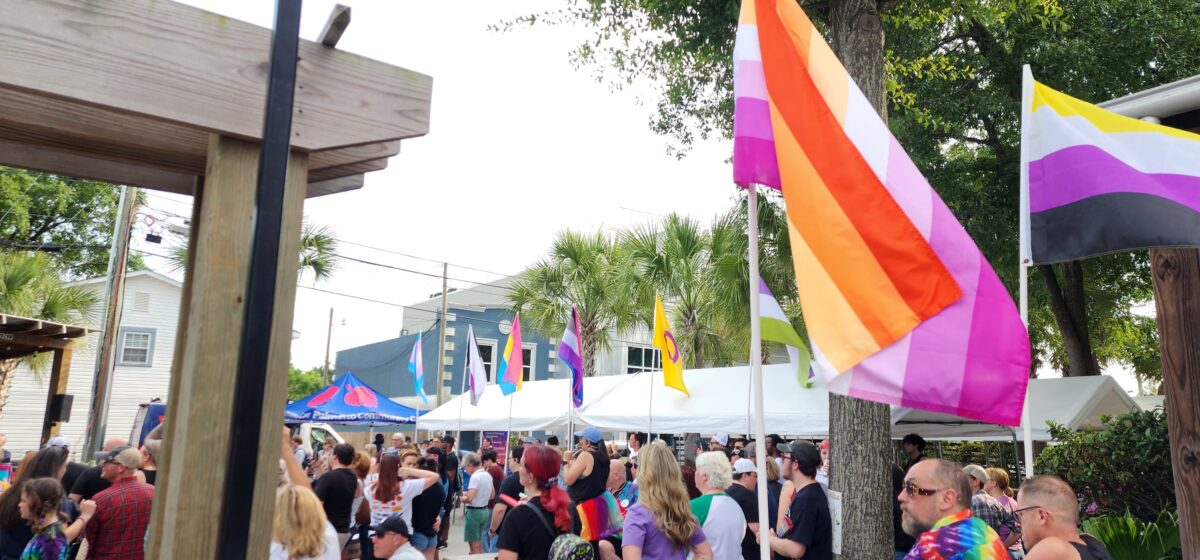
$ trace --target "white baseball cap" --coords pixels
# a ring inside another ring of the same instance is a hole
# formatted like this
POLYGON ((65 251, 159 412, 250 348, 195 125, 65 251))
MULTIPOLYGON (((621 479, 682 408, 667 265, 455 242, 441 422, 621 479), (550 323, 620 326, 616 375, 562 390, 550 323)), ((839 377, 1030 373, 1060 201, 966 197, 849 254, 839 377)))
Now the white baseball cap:
POLYGON ((738 459, 733 464, 732 468, 733 474, 742 474, 756 472, 756 467, 754 463, 748 459, 738 459))
POLYGON ((718 433, 712 437, 710 441, 714 441, 718 443, 723 446, 727 446, 729 437, 727 433, 718 433))

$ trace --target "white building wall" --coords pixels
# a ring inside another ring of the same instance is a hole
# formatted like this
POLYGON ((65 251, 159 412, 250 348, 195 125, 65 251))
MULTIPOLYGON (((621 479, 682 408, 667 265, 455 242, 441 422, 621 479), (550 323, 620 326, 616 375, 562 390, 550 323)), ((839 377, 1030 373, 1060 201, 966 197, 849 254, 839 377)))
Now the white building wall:
MULTIPOLYGON (((127 276, 121 328, 153 329, 152 360, 149 366, 119 365, 115 368, 106 435, 128 437, 138 405, 154 398, 167 399, 181 294, 181 288, 168 278, 147 272, 137 272, 127 276)), ((40 376, 34 375, 26 365, 17 369, 11 395, 0 423, 0 432, 8 436, 7 448, 18 456, 28 450, 35 450, 39 444, 46 403, 49 371, 40 376)), ((70 421, 63 424, 61 433, 71 441, 73 453, 81 450, 84 432, 87 426, 95 365, 95 355, 99 332, 75 341, 67 392, 74 396, 70 421)), ((105 287, 102 279, 80 283, 101 293, 105 287)))

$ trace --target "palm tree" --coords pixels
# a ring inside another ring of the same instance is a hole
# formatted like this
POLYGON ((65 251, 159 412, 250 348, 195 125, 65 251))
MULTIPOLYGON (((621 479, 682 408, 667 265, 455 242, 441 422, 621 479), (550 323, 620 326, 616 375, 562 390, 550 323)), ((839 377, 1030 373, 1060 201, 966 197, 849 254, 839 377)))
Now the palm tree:
MULTIPOLYGON (((337 252, 338 242, 331 229, 327 226, 317 226, 305 221, 301 233, 298 267, 301 278, 307 272, 312 274, 315 281, 320 281, 329 279, 338 266, 340 258, 337 252)), ((188 259, 187 245, 176 245, 169 250, 169 269, 174 272, 181 272, 185 270, 188 259)))
MULTIPOLYGON (((64 323, 91 323, 95 318, 95 306, 99 298, 93 291, 80 287, 65 284, 58 274, 49 258, 44 253, 9 252, 0 250, 0 312, 13 315, 64 323)), ((24 358, 0 360, 0 416, 2 416, 11 388, 15 370, 22 362, 30 364, 36 374, 45 367, 49 353, 42 353, 24 358)))
POLYGON ((595 375, 597 350, 610 350, 613 333, 626 331, 641 323, 636 304, 625 290, 630 269, 617 243, 602 232, 591 234, 564 231, 556 236, 548 257, 528 268, 518 275, 508 296, 514 310, 520 313, 527 326, 547 337, 556 337, 561 334, 572 307, 578 308, 582 343, 581 354, 585 376, 595 375))

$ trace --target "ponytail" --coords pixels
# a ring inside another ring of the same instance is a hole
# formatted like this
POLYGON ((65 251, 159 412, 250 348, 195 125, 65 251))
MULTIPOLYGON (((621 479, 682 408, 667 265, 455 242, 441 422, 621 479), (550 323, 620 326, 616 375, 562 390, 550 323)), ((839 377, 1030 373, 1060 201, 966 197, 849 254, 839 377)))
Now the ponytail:
POLYGON ((564 533, 571 531, 572 526, 570 516, 568 510, 570 501, 564 490, 560 488, 556 484, 547 489, 543 490, 540 499, 542 506, 554 516, 553 522, 554 526, 564 533))
POLYGON ((540 497, 541 506, 554 516, 554 524, 559 530, 566 532, 570 531, 572 526, 570 516, 568 512, 569 500, 564 490, 558 486, 557 481, 562 459, 561 454, 557 449, 542 445, 535 445, 525 449, 523 456, 523 465, 527 472, 542 489, 540 497))

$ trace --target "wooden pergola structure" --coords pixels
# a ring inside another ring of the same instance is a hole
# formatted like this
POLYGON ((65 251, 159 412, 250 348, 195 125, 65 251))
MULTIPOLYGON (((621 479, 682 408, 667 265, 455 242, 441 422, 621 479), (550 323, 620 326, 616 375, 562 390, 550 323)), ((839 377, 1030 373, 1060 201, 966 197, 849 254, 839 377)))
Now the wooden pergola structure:
POLYGON ((69 378, 69 372, 73 349, 73 339, 84 337, 93 332, 90 328, 0 313, 0 360, 19 359, 45 352, 53 352, 53 358, 48 387, 47 403, 41 438, 43 444, 50 438, 59 434, 61 423, 57 412, 61 412, 64 405, 61 401, 55 405, 55 401, 65 394, 69 378))
MULTIPOLYGON (((188 269, 184 283, 161 462, 147 553, 147 558, 217 559, 230 456, 235 379, 242 339, 256 205, 256 188, 273 31, 165 0, 0 0, 0 147, 0 164, 194 195, 188 269)), ((300 41, 285 188, 267 371, 262 373, 262 415, 251 505, 247 558, 265 558, 270 538, 294 304, 302 210, 304 199, 362 187, 364 173, 384 168, 403 140, 428 132, 432 82, 431 77, 317 43, 300 41)))

